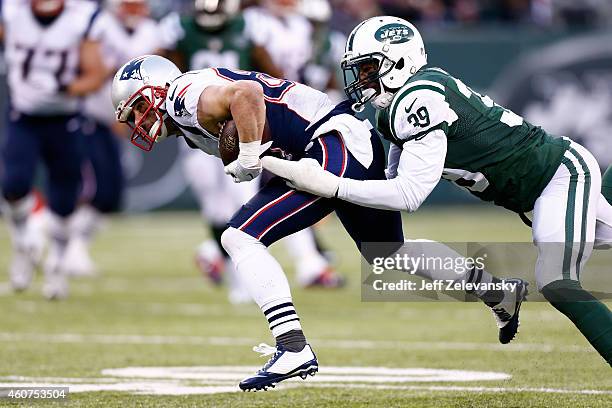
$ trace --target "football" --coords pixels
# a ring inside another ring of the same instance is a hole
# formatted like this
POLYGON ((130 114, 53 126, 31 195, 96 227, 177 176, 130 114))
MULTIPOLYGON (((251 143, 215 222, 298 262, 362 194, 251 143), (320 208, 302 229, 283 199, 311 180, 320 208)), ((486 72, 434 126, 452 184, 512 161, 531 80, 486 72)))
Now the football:
MULTIPOLYGON (((236 160, 239 153, 239 140, 237 128, 234 120, 229 119, 225 122, 219 134, 219 150, 221 159, 224 165, 227 165, 236 160)), ((262 144, 271 140, 271 131, 266 120, 262 137, 262 144)))

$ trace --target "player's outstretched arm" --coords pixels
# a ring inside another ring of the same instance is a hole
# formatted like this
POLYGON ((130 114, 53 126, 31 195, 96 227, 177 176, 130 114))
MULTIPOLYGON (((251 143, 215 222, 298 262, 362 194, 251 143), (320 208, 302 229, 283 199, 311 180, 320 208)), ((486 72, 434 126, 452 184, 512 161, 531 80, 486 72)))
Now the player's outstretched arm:
POLYGON ((317 162, 311 159, 303 159, 297 162, 290 162, 271 157, 263 157, 262 162, 264 168, 286 179, 295 188, 325 197, 336 197, 363 206, 391 210, 415 211, 436 186, 442 174, 446 152, 446 137, 443 131, 437 130, 428 134, 420 140, 406 143, 398 158, 396 177, 388 180, 357 180, 338 177, 320 167, 317 162))
POLYGON ((397 176, 386 180, 363 180, 342 179, 339 184, 338 198, 364 206, 393 210, 399 210, 411 212, 417 210, 438 183, 443 171, 447 145, 446 134, 441 130, 434 130, 421 139, 405 143, 397 159, 399 163, 389 162, 389 169, 397 168, 397 176))

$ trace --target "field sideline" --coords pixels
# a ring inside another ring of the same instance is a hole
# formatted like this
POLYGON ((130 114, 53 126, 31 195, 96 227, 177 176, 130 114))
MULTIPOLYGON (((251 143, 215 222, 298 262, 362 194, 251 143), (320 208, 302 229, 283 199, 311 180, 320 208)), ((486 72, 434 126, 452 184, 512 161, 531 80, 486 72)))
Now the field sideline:
MULTIPOLYGON (((354 245, 333 217, 320 226, 324 242, 337 252, 337 267, 350 278, 348 288, 337 292, 293 289, 294 301, 306 333, 319 357, 321 372, 313 379, 291 381, 269 392, 237 393, 236 380, 265 362, 250 347, 262 342, 272 342, 262 315, 255 305, 230 306, 224 290, 211 287, 195 270, 192 251, 205 235, 196 212, 120 216, 110 219, 93 247, 93 255, 103 272, 99 277, 72 281, 70 299, 49 304, 40 297, 40 277, 26 294, 12 295, 5 272, 0 279, 0 386, 45 384, 70 385, 70 403, 57 406, 99 407, 271 406, 312 407, 360 406, 409 407, 612 407, 612 379, 609 368, 565 317, 545 303, 527 303, 523 310, 520 336, 508 346, 499 346, 492 314, 477 303, 361 303, 360 298, 360 261, 354 245)), ((490 207, 431 207, 404 218, 406 237, 450 241, 531 241, 530 232, 514 214, 490 207)), ((8 265, 10 246, 6 226, 0 220, 0 265, 8 265)), ((273 248, 292 278, 293 272, 281 244, 273 248)), ((8 401, 0 399, 0 406, 16 406, 8 401)))

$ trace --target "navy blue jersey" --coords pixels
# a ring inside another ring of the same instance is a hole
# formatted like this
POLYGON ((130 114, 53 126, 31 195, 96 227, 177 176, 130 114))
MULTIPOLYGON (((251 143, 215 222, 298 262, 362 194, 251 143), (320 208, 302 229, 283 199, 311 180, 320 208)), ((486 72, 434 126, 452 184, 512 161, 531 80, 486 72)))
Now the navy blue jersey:
MULTIPOLYGON (((265 74, 249 71, 231 70, 223 68, 211 68, 188 72, 171 83, 166 101, 166 109, 171 117, 183 131, 188 139, 207 153, 218 155, 218 148, 216 144, 217 135, 213 135, 200 126, 197 119, 197 104, 202 91, 209 85, 225 85, 233 81, 244 80, 256 81, 263 86, 266 108, 266 117, 272 138, 272 148, 280 149, 287 154, 294 156, 301 156, 312 137, 316 123, 320 122, 334 110, 335 106, 324 93, 295 82, 274 78, 265 74)), ((337 109, 344 110, 345 104, 341 104, 337 109)))

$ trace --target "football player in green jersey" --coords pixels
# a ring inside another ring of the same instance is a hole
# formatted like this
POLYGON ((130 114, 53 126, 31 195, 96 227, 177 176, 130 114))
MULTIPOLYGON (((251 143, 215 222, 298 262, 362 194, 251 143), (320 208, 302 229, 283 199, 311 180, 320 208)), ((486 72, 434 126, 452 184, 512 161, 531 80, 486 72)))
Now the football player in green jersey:
POLYGON ((196 70, 211 67, 221 67, 257 70, 275 76, 282 77, 282 73, 273 63, 270 56, 264 48, 253 43, 244 18, 240 11, 240 0, 221 0, 217 1, 198 0, 194 1, 194 15, 172 16, 171 35, 176 37, 173 51, 167 51, 168 56, 181 70, 196 70))
POLYGON ((612 365, 612 314, 608 308, 580 286, 579 275, 594 247, 609 247, 612 242, 612 210, 610 190, 612 171, 608 171, 603 183, 598 164, 590 152, 570 139, 555 137, 476 92, 443 70, 426 66, 427 57, 421 35, 411 23, 396 17, 381 16, 369 19, 358 25, 349 36, 342 64, 347 95, 355 101, 354 110, 361 110, 368 101, 377 109, 377 128, 392 144, 389 154, 388 181, 339 179, 309 161, 291 162, 266 159, 263 166, 288 179, 297 188, 319 195, 338 198, 361 205, 383 209, 416 211, 441 178, 452 181, 480 198, 518 213, 533 211, 533 239, 538 249, 536 275, 537 287, 551 304, 570 319, 608 363, 612 365))

